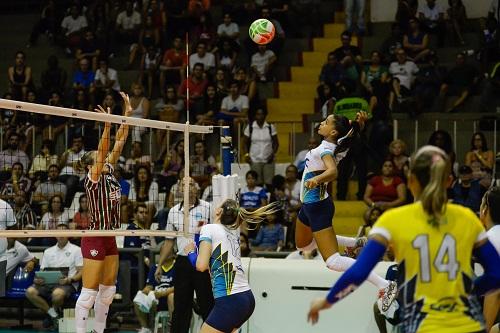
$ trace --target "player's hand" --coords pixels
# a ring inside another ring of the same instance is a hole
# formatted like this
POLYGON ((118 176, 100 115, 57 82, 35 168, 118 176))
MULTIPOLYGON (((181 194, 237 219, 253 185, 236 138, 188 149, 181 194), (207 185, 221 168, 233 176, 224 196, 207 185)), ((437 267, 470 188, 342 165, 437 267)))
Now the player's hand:
POLYGON ((63 277, 59 279, 59 284, 62 285, 69 285, 70 283, 70 281, 68 277, 63 277))
POLYGON ((35 267, 35 263, 33 261, 29 261, 28 264, 27 262, 24 268, 24 271, 29 273, 29 272, 33 271, 34 267, 35 267))
POLYGON ((319 185, 318 181, 314 178, 312 178, 310 179, 305 182, 305 186, 309 189, 311 189, 315 188, 319 185))
POLYGON ((191 252, 195 251, 196 247, 194 242, 190 242, 189 244, 185 246, 184 251, 186 255, 191 252))
POLYGON ((123 92, 120 92, 120 94, 124 102, 124 116, 128 117, 131 116, 132 112, 132 109, 130 100, 129 95, 123 92))
MULTIPOLYGON (((99 105, 93 110, 99 113, 108 114, 108 115, 111 114, 111 110, 108 106, 106 110, 100 105, 99 105)), ((111 125, 111 123, 109 122, 105 122, 105 126, 108 127, 112 126, 111 125)))
POLYGON ((359 123, 361 129, 363 129, 367 120, 368 120, 368 116, 367 112, 363 111, 359 111, 356 115, 355 121, 359 123))
POLYGON ((45 284, 45 280, 44 279, 39 277, 35 277, 33 282, 34 282, 35 285, 41 285, 45 284))
POLYGON ((162 271, 161 265, 158 265, 155 272, 154 276, 156 281, 160 284, 162 273, 161 269, 162 271))
POLYGON ((319 298, 314 300, 311 304, 310 310, 308 314, 308 322, 311 322, 313 325, 317 323, 319 319, 319 312, 322 310, 330 308, 332 305, 325 299, 327 298, 319 298))

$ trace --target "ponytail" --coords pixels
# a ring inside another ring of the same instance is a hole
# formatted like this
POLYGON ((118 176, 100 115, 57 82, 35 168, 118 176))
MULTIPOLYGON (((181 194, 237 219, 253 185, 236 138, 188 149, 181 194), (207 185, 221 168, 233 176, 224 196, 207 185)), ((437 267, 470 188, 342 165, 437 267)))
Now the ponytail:
POLYGON ((410 170, 416 177, 422 189, 419 199, 421 201, 424 211, 430 216, 429 223, 435 226, 439 226, 441 219, 445 212, 447 199, 447 192, 446 181, 450 175, 451 169, 450 161, 445 152, 438 148, 433 146, 424 146, 416 152, 414 156, 411 160, 410 170))
POLYGON ((280 202, 274 202, 252 211, 249 211, 243 208, 239 207, 238 203, 234 200, 228 198, 222 205, 221 223, 230 229, 238 229, 244 221, 251 226, 246 227, 249 230, 255 230, 258 226, 261 223, 269 216, 281 210, 281 206, 280 202))
POLYGON ((77 164, 77 167, 81 170, 82 170, 86 171, 87 167, 87 166, 92 165, 95 163, 95 159, 97 151, 93 150, 94 151, 89 151, 85 153, 84 154, 80 159, 77 164))

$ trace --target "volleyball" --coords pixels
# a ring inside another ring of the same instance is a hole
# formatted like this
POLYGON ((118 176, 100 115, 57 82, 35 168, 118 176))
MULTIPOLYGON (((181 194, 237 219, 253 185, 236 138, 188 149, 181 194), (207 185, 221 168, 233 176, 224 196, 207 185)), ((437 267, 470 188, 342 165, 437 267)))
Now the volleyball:
POLYGON ((275 28, 271 21, 264 19, 257 19, 250 25, 249 30, 249 35, 252 40, 256 43, 260 45, 264 45, 269 43, 273 40, 275 33, 275 28))

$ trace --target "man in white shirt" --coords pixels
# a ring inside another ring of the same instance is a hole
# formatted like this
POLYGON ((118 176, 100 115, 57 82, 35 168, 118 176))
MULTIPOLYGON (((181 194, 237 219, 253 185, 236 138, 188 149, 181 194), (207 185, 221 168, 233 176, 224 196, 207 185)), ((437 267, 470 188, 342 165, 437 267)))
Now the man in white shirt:
POLYGON ((230 94, 223 99, 221 104, 221 108, 220 113, 216 114, 216 118, 220 121, 230 124, 234 121, 246 119, 248 117, 249 103, 248 97, 240 94, 239 83, 236 81, 232 81, 229 88, 230 94))
MULTIPOLYGON (((162 246, 157 270, 154 277, 160 282, 161 274, 161 265, 165 264, 166 260, 172 253, 175 241, 177 245, 177 258, 174 265, 175 274, 174 285, 175 294, 174 301, 174 309, 172 321, 172 332, 188 332, 190 326, 192 311, 192 301, 195 290, 201 316, 205 321, 213 306, 214 302, 211 285, 210 277, 208 272, 199 272, 194 269, 186 255, 184 248, 193 242, 197 238, 191 236, 185 237, 180 235, 175 238, 166 238, 162 246)), ((201 227, 205 224, 210 223, 211 211, 210 203, 198 199, 198 190, 193 179, 189 178, 190 186, 189 200, 190 204, 189 213, 189 233, 194 234, 199 234, 201 227)), ((169 231, 184 232, 184 227, 183 216, 185 207, 183 201, 170 209, 165 230, 169 231)), ((184 189, 184 181, 181 181, 181 188, 184 189)))
POLYGON ((203 42, 199 42, 197 45, 197 52, 191 55, 190 54, 189 61, 190 71, 192 71, 195 64, 200 63, 202 63, 206 72, 213 72, 215 68, 215 56, 211 52, 207 52, 206 49, 206 44, 203 42))
POLYGON ((251 67, 257 75, 261 81, 265 82, 269 79, 269 75, 273 64, 275 63, 277 59, 273 51, 267 49, 266 45, 258 45, 258 52, 253 55, 251 59, 251 67))
POLYGON ((80 182, 85 176, 85 171, 78 167, 78 165, 85 152, 83 144, 83 137, 79 136, 74 136, 72 140, 72 144, 71 148, 64 152, 61 156, 59 164, 61 170, 59 180, 65 184, 67 190, 65 200, 65 204, 68 208, 71 205, 74 195, 77 191, 80 182))
POLYGON ((7 249, 3 255, 3 259, 7 261, 6 272, 7 275, 15 271, 18 265, 25 264, 23 269, 27 272, 31 272, 34 268, 36 264, 36 259, 29 251, 26 246, 21 243, 14 238, 8 238, 7 241, 8 244, 7 249))
POLYGON ((81 15, 77 6, 73 5, 71 8, 70 15, 65 17, 62 21, 61 26, 63 30, 63 34, 67 37, 73 34, 79 33, 88 26, 87 20, 86 20, 85 16, 81 15))
POLYGON ((443 7, 435 2, 437 0, 426 0, 424 4, 422 0, 418 9, 418 16, 424 28, 428 33, 432 33, 438 35, 438 46, 441 47, 444 45, 444 39, 446 30, 444 16, 445 11, 443 7))
POLYGON ((263 108, 259 108, 256 112, 255 119, 251 125, 247 125, 244 131, 244 145, 242 145, 248 149, 248 153, 244 156, 246 160, 250 165, 251 170, 257 171, 259 181, 261 179, 265 185, 272 185, 272 179, 275 173, 275 155, 278 149, 279 145, 277 133, 275 126, 270 124, 265 121, 268 112, 263 108))
POLYGON ((415 63, 407 60, 406 56, 406 52, 402 49, 398 49, 396 52, 397 61, 390 64, 389 70, 390 74, 394 77, 393 83, 393 87, 395 92, 398 99, 402 99, 402 97, 410 95, 413 83, 415 79, 415 75, 419 70, 415 63))
POLYGON ((109 68, 107 59, 101 59, 99 62, 99 67, 95 73, 95 77, 96 97, 98 101, 102 101, 106 93, 112 92, 115 97, 117 97, 120 91, 120 84, 118 79, 118 75, 116 70, 112 68, 109 68))
POLYGON ((229 13, 224 13, 223 23, 218 26, 217 31, 217 35, 221 38, 229 38, 235 41, 237 41, 239 34, 239 27, 237 23, 232 22, 231 14, 229 13))
POLYGON ((134 10, 132 1, 126 1, 125 6, 125 10, 118 14, 116 21, 116 28, 119 39, 126 43, 133 43, 137 42, 138 35, 141 22, 141 17, 140 13, 134 10))
MULTIPOLYGON (((16 221, 14 212, 11 206, 5 201, 0 199, 0 230, 5 230, 10 228, 16 225, 16 221)), ((6 237, 0 237, 0 261, 8 260, 4 255, 8 248, 8 242, 6 237)))
MULTIPOLYGON (((34 285, 28 288, 26 292, 26 297, 30 302, 49 316, 55 321, 61 316, 60 310, 65 300, 75 293, 82 276, 83 259, 80 247, 69 242, 67 237, 57 237, 57 244, 45 250, 40 265, 40 270, 60 270, 64 276, 60 278, 58 284, 46 284, 42 278, 36 277, 34 281, 34 285), (50 306, 46 300, 51 300, 52 306, 50 306)), ((60 230, 68 229, 67 225, 61 224, 56 227, 60 230)))

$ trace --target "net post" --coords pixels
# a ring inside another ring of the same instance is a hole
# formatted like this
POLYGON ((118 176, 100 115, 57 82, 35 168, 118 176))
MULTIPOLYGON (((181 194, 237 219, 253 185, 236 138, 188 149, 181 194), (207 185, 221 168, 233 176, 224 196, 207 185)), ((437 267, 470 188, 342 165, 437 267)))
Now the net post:
POLYGON ((232 138, 230 134, 230 127, 228 126, 223 126, 222 129, 221 143, 222 149, 222 157, 223 175, 226 176, 231 174, 231 164, 233 161, 234 156, 233 155, 231 150, 231 146, 232 138))
POLYGON ((189 200, 190 182, 189 151, 189 145, 190 147, 189 139, 189 119, 186 122, 184 133, 184 193, 184 197, 183 212, 184 236, 188 238, 189 232, 189 214, 190 204, 189 200))

